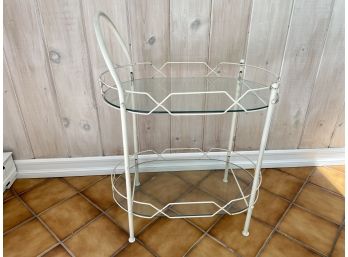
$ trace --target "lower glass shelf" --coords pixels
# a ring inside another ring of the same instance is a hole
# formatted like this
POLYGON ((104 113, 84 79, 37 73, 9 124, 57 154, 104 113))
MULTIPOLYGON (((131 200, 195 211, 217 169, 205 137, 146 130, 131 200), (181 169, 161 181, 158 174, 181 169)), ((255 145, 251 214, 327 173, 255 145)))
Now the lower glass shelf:
MULTIPOLYGON (((236 165, 220 160, 213 160, 209 158, 203 158, 195 160, 181 160, 182 164, 194 161, 199 162, 203 167, 207 161, 212 166, 216 164, 217 169, 211 170, 191 170, 181 171, 153 172, 143 168, 150 163, 153 167, 166 164, 170 169, 171 161, 177 162, 177 159, 166 160, 162 158, 159 160, 147 161, 131 167, 131 173, 138 169, 139 173, 139 180, 140 184, 136 185, 134 173, 131 174, 132 187, 133 193, 133 212, 135 216, 146 218, 151 218, 155 216, 162 215, 172 218, 209 217, 220 214, 227 214, 232 215, 241 213, 247 210, 253 181, 253 176, 254 170, 250 170, 244 169, 236 165), (228 168, 228 178, 227 183, 223 181, 226 164, 228 168)), ((121 208, 127 211, 126 187, 125 182, 125 174, 114 174, 111 178, 112 182, 113 194, 114 199, 121 208)))

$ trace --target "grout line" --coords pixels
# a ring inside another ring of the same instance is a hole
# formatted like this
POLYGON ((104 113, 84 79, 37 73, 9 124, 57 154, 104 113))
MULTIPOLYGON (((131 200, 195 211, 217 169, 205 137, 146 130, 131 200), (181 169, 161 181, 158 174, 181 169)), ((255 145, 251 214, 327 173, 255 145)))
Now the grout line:
POLYGON ((102 213, 100 213, 92 219, 87 222, 72 233, 66 237, 62 240, 61 239, 62 243, 66 243, 66 241, 70 240, 70 239, 81 231, 85 229, 87 226, 96 221, 105 215, 102 213))
POLYGON ((326 257, 326 255, 320 252, 314 248, 299 240, 283 232, 278 230, 277 233, 298 244, 308 250, 314 253, 323 257, 326 257))
POLYGON ((29 205, 25 202, 24 201, 16 192, 14 192, 16 196, 32 214, 46 229, 54 238, 58 243, 59 244, 71 255, 69 256, 75 256, 63 243, 59 238, 49 227, 34 211, 29 205))
POLYGON ((340 222, 338 223, 334 222, 336 221, 331 220, 328 218, 312 210, 306 208, 296 203, 293 203, 294 206, 305 211, 314 215, 315 216, 319 217, 324 220, 328 222, 332 223, 338 226, 342 225, 341 224, 340 222))
POLYGON ((35 219, 35 216, 32 216, 27 219, 16 225, 10 229, 6 231, 3 233, 3 237, 12 232, 16 230, 23 225, 24 225, 35 219))
POLYGON ((320 185, 314 183, 310 181, 309 180, 308 184, 313 185, 318 187, 322 190, 332 194, 343 199, 345 199, 345 197, 339 193, 337 192, 335 192, 320 185))
POLYGON ((110 255, 110 257, 113 257, 117 255, 125 249, 127 248, 127 247, 130 243, 129 244, 128 239, 124 244, 110 255))
POLYGON ((158 254, 149 247, 142 241, 136 238, 136 241, 143 246, 146 250, 150 252, 153 256, 160 257, 158 254))
MULTIPOLYGON (((53 245, 44 251, 42 252, 38 255, 36 256, 38 257, 42 257, 43 256, 52 250, 56 247, 60 245, 61 245, 58 241, 57 243, 53 245)), ((70 255, 69 252, 68 254, 70 255)))
MULTIPOLYGON (((70 186, 74 188, 77 192, 81 192, 84 191, 89 188, 93 186, 99 182, 107 177, 109 175, 101 175, 99 176, 103 176, 102 177, 91 183, 87 185, 81 189, 79 189, 77 188, 64 178, 67 178, 65 177, 60 178, 69 184, 69 186, 70 186)), ((96 176, 98 176, 97 174, 96 176)))
POLYGON ((17 192, 14 188, 14 187, 11 186, 11 189, 12 187, 15 193, 16 191, 16 194, 20 196, 30 191, 43 184, 44 184, 45 181, 46 183, 49 178, 44 178, 43 181, 40 182, 27 189, 25 189, 25 190, 21 192, 17 192))
POLYGON ((263 252, 265 248, 268 244, 273 235, 277 230, 278 232, 278 228, 285 217, 292 207, 294 202, 295 202, 301 193, 305 186, 309 180, 315 169, 313 168, 311 172, 307 177, 303 183, 301 187, 295 196, 292 200, 287 208, 284 212, 280 219, 278 221, 274 228, 266 239, 265 241, 259 250, 256 256, 256 257, 260 256, 263 252))
POLYGON ((337 231, 333 244, 328 256, 331 257, 335 249, 335 247, 339 238, 340 234, 343 229, 344 232, 345 217, 344 217, 337 231))
MULTIPOLYGON (((128 235, 130 233, 126 230, 115 221, 107 212, 112 208, 116 206, 116 205, 114 202, 111 206, 104 210, 86 196, 81 192, 78 192, 78 194, 86 200, 93 206, 101 212, 101 213, 91 220, 82 226, 72 234, 63 240, 63 242, 67 241, 69 239, 74 235, 81 231, 82 230, 90 224, 103 216, 105 216, 114 224, 120 229, 128 235)), ((63 179, 62 180, 70 186, 74 188, 73 186, 63 179)), ((153 251, 148 249, 149 248, 144 246, 145 249, 151 252, 153 251)), ((113 254, 118 253, 118 250, 115 250, 117 251, 113 254)), ((127 246, 122 246, 123 248, 127 246)), ((151 224, 155 221, 152 221, 151 224)))

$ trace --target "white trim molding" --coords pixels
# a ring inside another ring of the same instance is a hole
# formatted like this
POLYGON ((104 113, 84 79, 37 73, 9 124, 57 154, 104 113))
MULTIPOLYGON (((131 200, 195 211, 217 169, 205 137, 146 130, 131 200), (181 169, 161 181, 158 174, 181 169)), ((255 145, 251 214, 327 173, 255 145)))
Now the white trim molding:
MULTIPOLYGON (((102 156, 100 157, 57 158, 43 159, 15 160, 17 171, 17 178, 61 177, 74 176, 100 175, 111 174, 117 164, 123 161, 123 156, 102 156)), ((264 155, 262 168, 314 166, 339 165, 344 165, 345 159, 345 148, 324 148, 322 149, 306 149, 284 150, 267 150, 264 155)), ((170 161, 170 165, 165 161, 146 164, 145 171, 170 171, 189 170, 216 169, 216 163, 202 162, 198 160, 194 160, 200 153, 173 153, 166 155, 169 159, 174 158, 187 159, 183 165, 183 161, 170 161)), ((237 156, 231 156, 231 162, 244 168, 251 168, 250 162, 237 156)), ((241 151, 237 153, 247 157, 255 163, 257 159, 258 151, 241 151)), ((222 160, 227 157, 225 152, 210 153, 216 158, 222 160)), ((153 159, 153 155, 138 156, 141 159, 153 159)), ((116 172, 123 172, 123 166, 121 163, 116 170, 116 172)))

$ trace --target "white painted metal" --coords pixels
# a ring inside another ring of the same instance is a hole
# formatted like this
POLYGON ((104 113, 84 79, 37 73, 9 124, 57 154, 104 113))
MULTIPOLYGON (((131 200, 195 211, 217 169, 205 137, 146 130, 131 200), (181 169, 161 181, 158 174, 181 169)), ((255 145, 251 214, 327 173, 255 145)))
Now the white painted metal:
MULTIPOLYGON (((128 206, 129 237, 129 242, 135 242, 134 231, 133 217, 132 206, 132 198, 130 178, 129 167, 129 155, 128 140, 127 129, 126 110, 125 105, 124 92, 119 78, 116 73, 104 41, 100 26, 100 18, 104 18, 109 26, 113 29, 114 34, 121 46, 123 51, 125 54, 129 63, 131 63, 131 59, 126 46, 123 41, 118 31, 115 26, 112 22, 104 13, 101 12, 97 14, 95 19, 94 24, 97 41, 106 64, 113 79, 116 84, 120 101, 121 122, 122 130, 123 147, 124 155, 124 165, 126 177, 127 202, 128 206)), ((130 74, 132 74, 133 70, 131 66, 129 68, 130 74)))
POLYGON ((259 182, 259 179, 261 175, 261 169, 263 157, 264 152, 267 144, 268 136, 272 118, 273 113, 275 106, 279 99, 278 91, 279 87, 279 83, 274 83, 271 87, 271 95, 269 101, 269 105, 267 113, 261 141, 259 152, 259 155, 255 171, 254 179, 253 183, 252 190, 249 202, 248 210, 243 231, 242 233, 245 237, 249 235, 249 229, 251 218, 252 213, 254 206, 254 201, 259 182))
MULTIPOLYGON (((261 167, 268 136, 273 110, 278 98, 278 85, 279 80, 276 74, 262 68, 250 65, 246 65, 242 59, 239 64, 227 62, 219 63, 216 67, 212 68, 205 62, 166 62, 158 68, 154 65, 148 62, 132 64, 128 50, 116 28, 110 19, 103 13, 98 13, 95 20, 95 30, 98 43, 108 69, 109 70, 102 73, 99 80, 101 85, 101 90, 104 94, 104 86, 109 90, 116 90, 119 98, 119 107, 121 114, 121 118, 124 158, 124 164, 126 187, 126 196, 121 193, 114 184, 117 178, 114 174, 112 177, 113 191, 114 197, 116 193, 126 199, 129 225, 129 241, 134 243, 133 208, 133 203, 141 203, 133 199, 135 187, 140 185, 138 171, 139 164, 146 164, 152 161, 147 161, 139 162, 139 158, 137 138, 137 127, 135 113, 142 115, 149 115, 155 112, 159 108, 161 108, 170 115, 175 116, 213 115, 224 114, 230 111, 234 111, 231 124, 231 130, 228 150, 224 150, 226 153, 224 178, 224 182, 227 182, 228 170, 230 170, 237 185, 237 187, 242 197, 237 199, 231 199, 226 205, 221 206, 212 201, 169 203, 160 209, 148 203, 142 202, 143 204, 148 205, 156 209, 155 215, 162 214, 170 218, 174 218, 163 212, 167 207, 180 204, 214 204, 220 209, 211 215, 212 216, 223 210, 226 213, 232 215, 248 211, 244 229, 243 235, 247 236, 253 207, 258 197, 258 191, 261 181, 261 167), (273 75, 275 83, 271 85, 271 90, 266 119, 259 154, 252 185, 252 189, 250 194, 245 195, 232 168, 229 165, 233 148, 236 126, 236 106, 245 112, 251 112, 256 110, 249 110, 241 104, 241 100, 248 94, 254 94, 267 108, 267 103, 258 94, 259 91, 269 90, 269 86, 255 88, 251 88, 243 79, 243 75, 245 67, 252 67, 273 75), (217 72, 217 68, 222 65, 238 65, 239 69, 236 92, 234 97, 230 95, 227 91, 205 91, 183 92, 171 92, 161 100, 157 101, 147 92, 135 91, 134 86, 133 66, 138 65, 149 65, 159 74, 163 77, 167 77, 162 70, 169 65, 181 65, 179 64, 192 65, 203 65, 208 71, 205 77, 213 76, 220 77, 222 76, 217 72), (165 107, 164 103, 173 96, 184 96, 207 95, 210 94, 222 94, 227 96, 231 102, 231 105, 223 111, 209 112, 201 111, 203 112, 173 112, 165 107), (104 18, 111 27, 116 38, 126 56, 128 61, 127 65, 115 67, 110 58, 103 39, 100 27, 100 18, 104 18), (128 145, 126 111, 133 113, 132 117, 133 125, 133 137, 135 153, 132 157, 134 161, 134 165, 130 167, 130 159, 128 145), (135 103, 134 100, 134 95, 145 95, 156 105, 152 109, 146 112, 138 112, 134 110, 135 103), (129 70, 131 85, 131 90, 125 90, 116 72, 120 68, 125 68, 129 70), (247 206, 244 210, 237 213, 230 213, 225 209, 232 201, 243 200, 247 206), (125 104, 125 93, 131 96, 131 102, 133 110, 127 110, 125 104), (115 85, 109 85, 103 78, 106 72, 110 73, 115 85), (130 168, 135 172, 133 189, 130 180, 130 168), (240 89, 242 84, 248 88, 241 96, 240 89), (246 198, 250 198, 248 203, 246 198)), ((185 151, 189 150, 201 154, 200 158, 210 158, 210 152, 206 153, 199 149, 195 148, 186 148, 184 149, 166 149, 160 155, 153 151, 148 151, 155 154, 161 161, 165 160, 164 155, 175 150, 185 151)), ((192 216, 180 216, 181 218, 192 216)))
MULTIPOLYGON (((228 149, 230 153, 234 148, 235 137, 236 127, 237 116, 237 112, 233 112, 232 117, 231 123, 231 127, 229 140, 228 149)), ((242 59, 240 62, 240 67, 238 77, 237 86, 235 94, 235 99, 238 99, 240 95, 241 80, 243 79, 244 71, 244 65, 243 67, 245 61, 242 59)), ((226 165, 223 181, 223 182, 227 183, 228 181, 228 169, 226 165)), ((226 159, 226 163, 228 163, 230 159, 230 155, 228 154, 226 159)))

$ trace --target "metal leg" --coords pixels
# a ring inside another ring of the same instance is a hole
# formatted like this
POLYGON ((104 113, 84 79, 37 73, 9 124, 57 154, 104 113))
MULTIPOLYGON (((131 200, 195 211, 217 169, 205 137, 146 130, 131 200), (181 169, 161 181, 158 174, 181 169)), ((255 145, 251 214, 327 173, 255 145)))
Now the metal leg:
POLYGON ((249 229, 252 213, 254 207, 254 203, 259 182, 260 175, 263 156, 266 147, 270 126, 272 117, 275 105, 278 101, 278 87, 279 87, 278 83, 274 83, 271 87, 271 92, 269 101, 269 105, 267 113, 261 141, 257 163, 255 171, 249 203, 247 214, 245 222, 243 231, 242 232, 243 236, 249 236, 249 229))
POLYGON ((131 183, 130 173, 129 166, 129 150, 128 145, 127 128, 126 111, 124 103, 121 103, 121 114, 122 136, 123 141, 124 161, 125 175, 126 183, 127 205, 128 211, 129 233, 129 242, 132 243, 135 241, 134 233, 133 214, 133 201, 131 183))
MULTIPOLYGON (((235 112, 233 112, 232 117, 230 135, 229 140, 228 151, 226 159, 226 163, 224 175, 223 182, 227 183, 228 181, 228 172, 230 168, 229 165, 229 163, 231 155, 231 151, 233 150, 234 146, 234 141, 236 129, 237 113, 235 112)), ((237 85, 235 95, 235 99, 238 99, 240 96, 240 92, 241 82, 240 82, 243 77, 244 69, 244 59, 240 60, 240 69, 239 71, 237 85)))
MULTIPOLYGON (((140 184, 138 168, 138 154, 137 156, 138 151, 138 147, 137 128, 137 123, 136 116, 133 112, 132 116, 133 130, 133 140, 134 150, 135 170, 134 174, 135 178, 135 186, 139 186, 140 184)), ((130 73, 131 81, 131 87, 133 91, 134 89, 134 77, 132 69, 130 73)), ((134 94, 132 94, 131 97, 132 105, 133 109, 135 109, 135 105, 134 94)))

